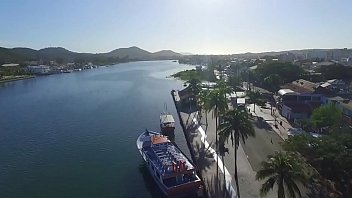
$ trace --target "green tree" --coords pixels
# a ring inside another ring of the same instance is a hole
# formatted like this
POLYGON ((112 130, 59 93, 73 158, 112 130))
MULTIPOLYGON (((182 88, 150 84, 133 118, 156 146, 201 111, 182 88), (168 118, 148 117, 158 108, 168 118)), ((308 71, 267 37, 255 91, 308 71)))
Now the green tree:
POLYGON ((304 73, 304 70, 300 67, 298 65, 294 65, 291 63, 271 62, 267 62, 269 63, 260 64, 255 70, 255 72, 257 76, 260 81, 264 82, 264 79, 270 76, 271 75, 278 75, 281 79, 281 83, 288 83, 300 78, 304 73))
POLYGON ((235 154, 235 175, 236 185, 238 197, 240 197, 239 184, 238 180, 237 165, 237 152, 240 142, 240 138, 244 143, 248 137, 251 136, 255 136, 255 132, 251 122, 250 122, 248 114, 245 110, 231 110, 227 112, 223 118, 223 122, 220 124, 219 129, 220 142, 224 143, 224 141, 228 141, 230 138, 233 146, 234 146, 235 154))
POLYGON ((269 88, 271 92, 276 92, 279 88, 280 83, 281 85, 281 79, 279 75, 277 74, 272 74, 264 78, 264 82, 269 88))
POLYGON ((227 83, 229 87, 231 87, 236 93, 237 87, 241 86, 241 82, 242 82, 240 78, 235 76, 230 76, 227 83))
POLYGON ((260 190, 261 196, 265 196, 269 191, 273 189, 275 184, 277 185, 278 189, 278 198, 285 198, 287 193, 289 197, 295 198, 297 196, 302 197, 300 190, 298 186, 298 183, 306 185, 308 181, 308 177, 305 171, 306 167, 303 162, 296 154, 279 152, 272 156, 269 156, 267 161, 262 162, 262 168, 257 172, 256 177, 257 180, 262 180, 266 179, 260 190))
MULTIPOLYGON (((212 111, 213 118, 215 118, 215 140, 216 152, 218 153, 218 146, 219 148, 218 139, 218 127, 219 119, 220 115, 223 115, 228 109, 228 103, 226 95, 231 93, 231 89, 227 86, 225 82, 221 81, 219 81, 216 87, 208 93, 208 99, 206 102, 206 108, 209 112, 212 111)), ((219 167, 217 166, 216 176, 217 182, 218 185, 219 179, 218 181, 218 171, 219 167)), ((217 194, 218 192, 218 186, 217 184, 216 191, 217 194)), ((218 155, 217 156, 218 159, 218 155)))
POLYGON ((261 104, 263 104, 263 100, 260 98, 262 98, 260 93, 258 91, 254 92, 250 91, 251 92, 247 92, 247 96, 249 97, 249 102, 254 104, 253 112, 255 112, 255 109, 256 105, 261 104))
POLYGON ((309 135, 301 135, 292 137, 285 141, 283 145, 283 148, 288 151, 294 152, 298 152, 306 159, 308 164, 315 168, 322 177, 332 181, 335 185, 337 190, 343 193, 344 197, 351 197, 352 195, 352 135, 351 131, 344 132, 339 129, 338 131, 332 132, 328 135, 320 136, 322 137, 315 138, 309 135))
POLYGON ((201 81, 195 76, 193 76, 188 80, 186 82, 190 88, 192 92, 194 95, 195 96, 197 97, 201 90, 202 90, 201 85, 201 81))
POLYGON ((208 90, 201 90, 199 94, 198 93, 197 102, 198 106, 200 110, 200 114, 202 114, 202 110, 204 111, 206 120, 206 126, 208 126, 208 116, 207 116, 210 109, 209 110, 210 106, 208 105, 209 99, 208 100, 210 91, 208 90))
POLYGON ((342 118, 342 111, 339 109, 333 104, 328 104, 330 105, 325 105, 321 106, 313 111, 312 115, 310 120, 313 126, 319 128, 330 127, 335 126, 339 124, 342 118))

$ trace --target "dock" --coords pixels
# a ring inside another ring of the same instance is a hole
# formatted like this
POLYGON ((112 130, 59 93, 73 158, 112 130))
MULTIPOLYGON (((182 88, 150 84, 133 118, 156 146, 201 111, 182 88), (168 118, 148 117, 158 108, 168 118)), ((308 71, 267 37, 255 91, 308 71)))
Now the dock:
MULTIPOLYGON (((199 111, 194 103, 187 103, 188 99, 191 102, 192 99, 187 98, 182 95, 183 90, 179 92, 173 90, 171 94, 174 101, 187 144, 191 154, 192 159, 197 168, 197 172, 204 184, 204 193, 205 197, 226 197, 237 198, 236 185, 234 175, 235 170, 234 157, 235 150, 231 142, 225 143, 226 152, 222 153, 216 153, 215 148, 215 120, 210 112, 199 111)), ((256 137, 249 137, 245 144, 241 141, 237 152, 238 181, 240 189, 240 196, 248 198, 260 198, 259 190, 264 182, 255 180, 256 172, 261 168, 261 162, 266 160, 267 156, 273 154, 277 151, 282 150, 280 145, 283 140, 278 132, 274 129, 269 120, 266 120, 264 115, 255 114, 252 119, 253 126, 256 133, 256 137)), ((266 197, 275 197, 277 196, 275 191, 270 191, 266 197)), ((247 107, 253 107, 249 103, 247 107)))
POLYGON ((178 92, 173 90, 171 93, 184 134, 191 157, 197 168, 197 173, 202 180, 204 189, 204 197, 236 197, 236 193, 234 189, 234 186, 231 181, 232 180, 231 175, 227 169, 223 165, 222 159, 221 161, 222 156, 218 156, 214 149, 214 143, 208 141, 206 133, 204 129, 203 123, 198 123, 198 112, 194 106, 190 105, 190 108, 184 108, 179 105, 180 99, 178 92), (218 172, 218 177, 217 176, 217 167, 219 167, 218 172), (224 181, 224 174, 226 179, 224 181), (219 182, 216 182, 217 178, 219 182))

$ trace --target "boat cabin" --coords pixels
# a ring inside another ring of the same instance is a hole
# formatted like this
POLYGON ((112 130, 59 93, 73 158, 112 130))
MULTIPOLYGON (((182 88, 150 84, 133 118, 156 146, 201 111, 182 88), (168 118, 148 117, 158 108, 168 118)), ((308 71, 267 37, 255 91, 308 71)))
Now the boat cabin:
POLYGON ((169 194, 186 191, 192 189, 195 191, 199 189, 200 185, 200 180, 195 171, 195 167, 175 145, 166 137, 162 135, 152 135, 148 141, 143 144, 146 163, 155 180, 160 183, 161 189, 169 194))

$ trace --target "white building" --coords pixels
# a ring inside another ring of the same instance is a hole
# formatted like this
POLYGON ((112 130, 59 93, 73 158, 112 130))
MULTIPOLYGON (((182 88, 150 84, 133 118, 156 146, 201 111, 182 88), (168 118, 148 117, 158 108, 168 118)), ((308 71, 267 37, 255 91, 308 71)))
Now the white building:
POLYGON ((35 74, 48 74, 50 71, 50 67, 45 65, 40 65, 36 66, 29 66, 27 67, 28 71, 29 72, 35 74))
POLYGON ((19 64, 9 63, 11 64, 6 64, 0 65, 3 67, 15 67, 19 66, 19 64))

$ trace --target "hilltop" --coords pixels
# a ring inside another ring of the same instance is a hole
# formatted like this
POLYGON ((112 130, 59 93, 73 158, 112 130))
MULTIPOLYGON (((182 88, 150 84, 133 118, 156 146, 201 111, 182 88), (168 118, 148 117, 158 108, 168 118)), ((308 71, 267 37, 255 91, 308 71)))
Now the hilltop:
POLYGON ((72 62, 92 62, 98 64, 106 64, 111 63, 131 61, 146 60, 153 60, 176 59, 183 55, 169 50, 164 50, 153 53, 142 49, 135 46, 132 47, 124 48, 119 48, 107 53, 83 53, 73 52, 61 47, 53 47, 45 48, 38 50, 27 48, 4 48, 0 47, 0 64, 7 63, 13 63, 11 62, 20 63, 34 61, 55 61, 59 63, 72 62))

